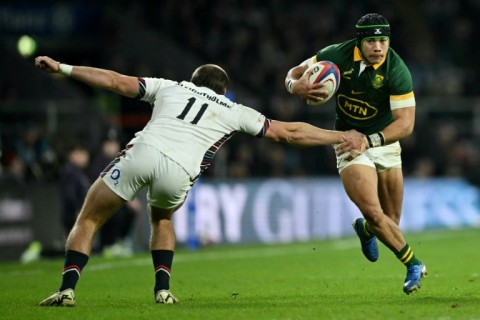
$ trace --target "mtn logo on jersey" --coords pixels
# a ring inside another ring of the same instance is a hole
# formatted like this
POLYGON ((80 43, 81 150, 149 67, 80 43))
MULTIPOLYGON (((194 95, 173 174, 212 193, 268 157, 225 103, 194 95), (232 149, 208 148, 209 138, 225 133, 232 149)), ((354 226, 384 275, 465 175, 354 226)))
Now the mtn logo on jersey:
POLYGON ((366 102, 357 99, 353 99, 343 94, 339 94, 337 98, 338 107, 347 116, 356 120, 367 120, 372 118, 378 113, 378 109, 370 105, 366 102))

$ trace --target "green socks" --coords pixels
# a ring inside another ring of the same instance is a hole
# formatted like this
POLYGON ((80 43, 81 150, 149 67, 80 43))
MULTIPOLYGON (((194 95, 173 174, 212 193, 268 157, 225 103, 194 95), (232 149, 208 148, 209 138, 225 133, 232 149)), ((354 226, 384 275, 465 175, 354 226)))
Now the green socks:
POLYGON ((399 251, 396 255, 399 260, 406 266, 420 264, 421 262, 416 258, 414 253, 410 246, 407 243, 404 248, 399 251))

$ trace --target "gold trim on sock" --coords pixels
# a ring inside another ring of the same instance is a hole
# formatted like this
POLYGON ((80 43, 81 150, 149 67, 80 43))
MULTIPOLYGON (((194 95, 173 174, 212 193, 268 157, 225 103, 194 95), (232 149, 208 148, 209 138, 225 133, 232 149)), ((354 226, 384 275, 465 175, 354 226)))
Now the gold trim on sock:
POLYGON ((413 250, 412 252, 411 247, 408 247, 407 251, 405 253, 401 258, 400 256, 400 260, 405 264, 409 262, 413 255, 413 250))
POLYGON ((363 222, 363 228, 364 232, 367 237, 371 237, 373 236, 368 230, 366 224, 367 226, 367 222, 365 219, 363 222))

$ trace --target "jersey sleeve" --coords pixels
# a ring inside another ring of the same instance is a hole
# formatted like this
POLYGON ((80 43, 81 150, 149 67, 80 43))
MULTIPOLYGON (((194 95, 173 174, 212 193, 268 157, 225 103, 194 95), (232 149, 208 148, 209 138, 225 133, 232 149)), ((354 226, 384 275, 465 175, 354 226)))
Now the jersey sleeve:
POLYGON ((174 81, 161 78, 138 78, 139 82, 139 94, 138 99, 149 103, 153 106, 157 92, 166 87, 174 81))
POLYGON ((237 111, 237 115, 239 130, 246 133, 259 138, 264 137, 270 125, 271 120, 265 117, 264 115, 253 109, 240 104, 236 104, 237 111))
POLYGON ((415 106, 416 104, 413 89, 413 84, 412 77, 407 67, 403 61, 400 59, 393 71, 391 76, 390 103, 392 110, 402 108, 415 106))
POLYGON ((330 45, 318 51, 315 57, 314 63, 321 61, 326 61, 324 60, 331 61, 337 64, 337 59, 338 55, 337 50, 338 45, 330 45))

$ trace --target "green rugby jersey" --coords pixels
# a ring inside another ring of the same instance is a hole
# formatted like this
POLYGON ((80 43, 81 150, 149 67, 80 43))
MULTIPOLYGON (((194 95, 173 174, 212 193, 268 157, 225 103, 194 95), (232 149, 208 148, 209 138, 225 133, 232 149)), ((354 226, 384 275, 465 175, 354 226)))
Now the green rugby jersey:
POLYGON ((340 85, 336 95, 336 114, 335 129, 343 131, 353 129, 368 135, 382 130, 394 120, 391 110, 399 108, 416 106, 413 90, 412 77, 405 63, 393 49, 389 48, 383 61, 367 68, 359 75, 361 60, 360 50, 356 47, 356 39, 329 46, 317 52, 313 62, 325 60, 333 61, 339 68, 341 75, 340 85))

